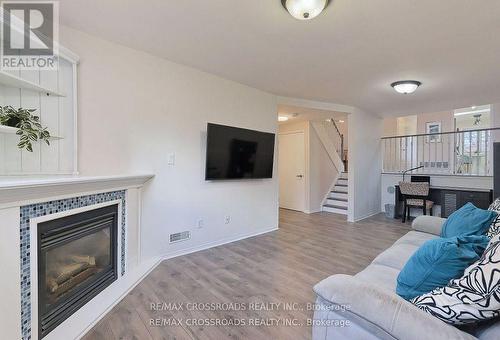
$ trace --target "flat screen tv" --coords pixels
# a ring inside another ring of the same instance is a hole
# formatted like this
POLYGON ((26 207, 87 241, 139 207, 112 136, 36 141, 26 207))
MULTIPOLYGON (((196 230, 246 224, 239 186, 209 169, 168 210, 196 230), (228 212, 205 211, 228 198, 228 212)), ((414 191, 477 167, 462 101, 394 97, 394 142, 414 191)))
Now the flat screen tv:
POLYGON ((208 123, 207 130, 207 144, 206 165, 205 180, 261 179, 272 178, 275 140, 275 134, 262 132, 251 130, 208 123))

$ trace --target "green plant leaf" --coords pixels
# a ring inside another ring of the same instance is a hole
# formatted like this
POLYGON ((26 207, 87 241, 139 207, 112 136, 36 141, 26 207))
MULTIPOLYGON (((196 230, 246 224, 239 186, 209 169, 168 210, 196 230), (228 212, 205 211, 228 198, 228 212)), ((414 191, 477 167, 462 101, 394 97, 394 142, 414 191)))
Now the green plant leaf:
POLYGON ((33 152, 33 147, 32 142, 37 142, 38 140, 42 140, 49 145, 50 132, 42 126, 40 117, 33 114, 37 109, 33 109, 15 108, 11 106, 0 106, 0 125, 4 125, 18 128, 15 134, 19 136, 19 142, 17 145, 19 149, 25 149, 30 152, 33 152))

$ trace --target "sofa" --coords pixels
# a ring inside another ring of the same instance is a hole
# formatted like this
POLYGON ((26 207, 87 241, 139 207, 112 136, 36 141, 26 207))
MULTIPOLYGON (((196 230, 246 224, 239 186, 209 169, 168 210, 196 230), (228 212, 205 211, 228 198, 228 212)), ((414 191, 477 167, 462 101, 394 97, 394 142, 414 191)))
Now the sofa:
POLYGON ((412 230, 375 258, 370 265, 356 275, 333 275, 315 285, 314 290, 317 296, 312 324, 313 340, 336 339, 407 339, 411 340, 432 339, 476 339, 487 340, 500 339, 500 321, 494 320, 478 325, 459 328, 450 325, 421 310, 396 294, 396 280, 400 271, 410 257, 422 244, 428 240, 439 237, 445 219, 431 216, 419 216, 413 221, 412 230))

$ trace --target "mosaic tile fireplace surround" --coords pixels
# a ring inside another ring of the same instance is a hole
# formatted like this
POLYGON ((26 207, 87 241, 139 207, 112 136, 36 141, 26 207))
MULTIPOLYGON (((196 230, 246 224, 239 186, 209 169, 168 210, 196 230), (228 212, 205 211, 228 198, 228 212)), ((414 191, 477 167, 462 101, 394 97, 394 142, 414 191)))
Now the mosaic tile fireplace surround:
POLYGON ((121 221, 118 221, 118 228, 121 229, 121 238, 119 241, 121 244, 121 253, 117 255, 118 261, 118 267, 122 276, 125 272, 125 263, 126 219, 126 190, 108 192, 57 200, 28 205, 20 207, 20 239, 21 245, 20 249, 21 263, 21 333, 24 340, 30 340, 32 336, 31 323, 32 325, 31 304, 31 297, 32 287, 30 255, 30 251, 37 251, 31 249, 30 230, 30 221, 31 219, 63 212, 79 208, 90 207, 98 204, 115 201, 121 201, 121 221))

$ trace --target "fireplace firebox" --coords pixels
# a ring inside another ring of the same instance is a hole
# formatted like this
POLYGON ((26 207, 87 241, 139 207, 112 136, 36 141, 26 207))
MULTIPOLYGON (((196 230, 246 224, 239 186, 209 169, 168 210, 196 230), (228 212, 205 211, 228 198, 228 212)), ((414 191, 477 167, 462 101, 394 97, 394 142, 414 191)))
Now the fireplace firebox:
POLYGON ((117 261, 118 205, 112 205, 44 222, 38 225, 38 332, 40 340, 46 335, 118 278, 117 261))

